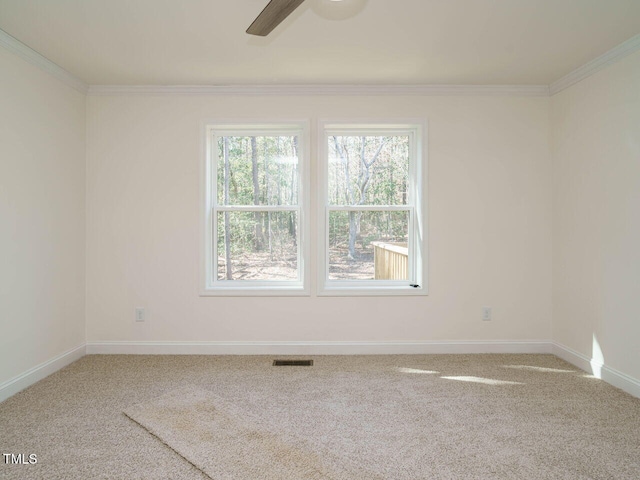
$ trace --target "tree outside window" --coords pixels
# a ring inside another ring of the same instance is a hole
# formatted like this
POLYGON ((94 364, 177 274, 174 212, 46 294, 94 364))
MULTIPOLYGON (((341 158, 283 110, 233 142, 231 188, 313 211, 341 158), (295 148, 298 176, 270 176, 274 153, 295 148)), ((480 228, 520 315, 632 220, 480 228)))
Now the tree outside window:
POLYGON ((208 127, 207 237, 209 258, 207 262, 206 283, 209 288, 227 291, 238 289, 248 291, 270 288, 304 290, 305 227, 301 225, 303 208, 304 132, 301 125, 213 125, 208 127))
POLYGON ((319 288, 321 294, 425 294, 426 260, 423 178, 424 168, 421 125, 385 125, 323 124, 321 128, 323 151, 322 157, 319 217, 325 220, 321 227, 323 241, 320 246, 319 263, 319 288))
POLYGON ((314 186, 318 194, 316 211, 311 213, 309 197, 311 179, 308 122, 292 124, 210 124, 206 126, 206 152, 203 164, 203 240, 202 295, 309 295, 311 267, 317 274, 319 295, 426 295, 426 204, 425 200, 426 158, 424 154, 422 124, 330 124, 319 122, 314 186), (310 239, 310 223, 313 218, 318 235, 310 239), (311 264, 309 254, 312 248, 318 252, 317 261, 311 264))

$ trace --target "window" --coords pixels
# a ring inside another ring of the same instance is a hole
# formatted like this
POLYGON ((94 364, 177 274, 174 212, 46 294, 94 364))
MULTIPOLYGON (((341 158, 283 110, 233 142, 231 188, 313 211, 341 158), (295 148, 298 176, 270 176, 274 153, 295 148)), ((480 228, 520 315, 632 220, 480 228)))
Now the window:
POLYGON ((206 130, 206 150, 204 197, 205 252, 204 291, 205 295, 229 295, 308 294, 308 245, 307 130, 304 124, 285 125, 207 125, 206 130))
POLYGON ((232 123, 208 123, 204 127, 205 148, 203 158, 201 295, 309 295, 311 273, 317 276, 317 294, 322 295, 425 295, 427 291, 426 178, 425 127, 422 123, 384 124, 354 124, 319 122, 313 158, 310 153, 309 123, 232 123), (311 210, 310 186, 314 188, 317 209, 311 210), (310 235, 312 223, 314 236, 310 235))
POLYGON ((426 293, 426 251, 425 210, 423 202, 424 169, 421 125, 368 125, 322 124, 320 140, 323 149, 321 165, 321 184, 319 188, 319 226, 321 242, 318 261, 319 293, 327 295, 409 295, 426 293))

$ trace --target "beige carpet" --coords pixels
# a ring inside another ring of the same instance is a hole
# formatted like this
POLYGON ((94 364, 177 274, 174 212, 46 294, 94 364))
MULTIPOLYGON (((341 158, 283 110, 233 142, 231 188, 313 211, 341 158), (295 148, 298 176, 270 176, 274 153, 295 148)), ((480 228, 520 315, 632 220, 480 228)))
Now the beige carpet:
POLYGON ((324 479, 372 478, 399 479, 640 479, 640 401, 550 355, 429 355, 409 356, 315 357, 314 367, 271 367, 272 357, 145 356, 88 356, 0 404, 0 452, 37 453, 38 465, 0 465, 0 479, 89 479, 93 478, 152 479, 324 479), (199 441, 166 422, 161 409, 173 408, 174 417, 190 424, 199 435, 214 436, 213 444, 199 441), (197 415, 188 405, 197 405, 204 415, 197 415))

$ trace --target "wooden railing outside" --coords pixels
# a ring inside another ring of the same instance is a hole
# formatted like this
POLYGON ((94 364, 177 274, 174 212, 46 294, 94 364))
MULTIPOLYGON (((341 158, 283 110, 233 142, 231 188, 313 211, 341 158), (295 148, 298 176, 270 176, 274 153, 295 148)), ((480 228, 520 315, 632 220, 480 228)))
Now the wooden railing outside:
POLYGON ((397 243, 371 242, 374 247, 374 264, 375 268, 374 279, 379 280, 408 280, 408 248, 406 243, 397 243))

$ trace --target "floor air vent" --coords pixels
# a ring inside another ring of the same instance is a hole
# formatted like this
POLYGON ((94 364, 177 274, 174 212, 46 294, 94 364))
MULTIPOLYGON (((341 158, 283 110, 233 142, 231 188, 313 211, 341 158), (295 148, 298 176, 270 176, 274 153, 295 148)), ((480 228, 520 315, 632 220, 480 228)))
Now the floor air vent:
POLYGON ((273 362, 273 366, 313 366, 313 360, 274 360, 273 362))

